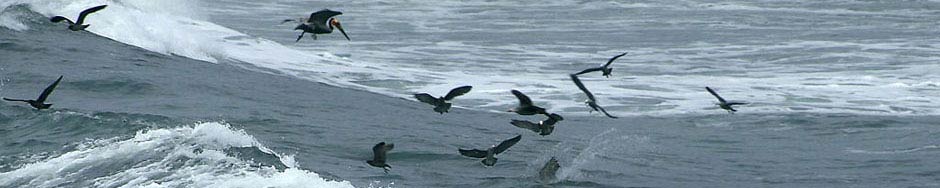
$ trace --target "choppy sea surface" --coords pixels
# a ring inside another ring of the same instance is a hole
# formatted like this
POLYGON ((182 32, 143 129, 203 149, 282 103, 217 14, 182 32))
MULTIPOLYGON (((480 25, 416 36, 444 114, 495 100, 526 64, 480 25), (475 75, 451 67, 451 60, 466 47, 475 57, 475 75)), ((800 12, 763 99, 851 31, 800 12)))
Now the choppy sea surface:
POLYGON ((933 187, 940 186, 940 131, 937 127, 940 103, 940 26, 940 1, 852 1, 848 0, 802 1, 370 1, 364 2, 285 0, 261 1, 225 0, 0 0, 0 97, 33 98, 59 75, 65 77, 50 99, 53 109, 37 111, 21 103, 0 103, 0 187, 933 187), (508 90, 521 89, 538 104, 565 116, 552 135, 543 136, 509 125, 510 119, 541 120, 502 112, 518 102, 508 90), (336 33, 297 41, 293 24, 279 24, 282 19, 301 17, 325 8, 344 12, 339 18, 352 41, 336 33), (605 63, 609 57, 629 52, 613 64, 614 74, 608 79, 595 72, 580 76, 616 120, 588 112, 584 96, 566 75, 605 63), (440 115, 410 97, 419 91, 440 95, 459 85, 474 85, 472 92, 457 98, 451 113, 440 115), (495 167, 483 167, 478 160, 459 156, 456 148, 483 148, 521 133, 523 140, 501 155, 495 167), (110 6, 88 17, 88 32, 72 32, 47 20, 52 15, 76 16, 82 9, 101 4, 110 6), (377 142, 395 143, 388 160, 393 169, 387 174, 366 164, 377 142), (727 99, 751 102, 732 116, 718 108, 704 86, 715 88, 727 99), (553 182, 539 182, 538 171, 552 156, 562 165, 553 182))

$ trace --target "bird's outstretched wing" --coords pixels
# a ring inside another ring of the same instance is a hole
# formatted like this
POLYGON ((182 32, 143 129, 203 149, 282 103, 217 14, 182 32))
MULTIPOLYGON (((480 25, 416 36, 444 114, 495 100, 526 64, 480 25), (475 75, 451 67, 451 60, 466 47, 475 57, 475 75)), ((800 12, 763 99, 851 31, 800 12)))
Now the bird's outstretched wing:
POLYGON ((594 96, 583 84, 578 77, 574 74, 570 74, 569 76, 579 89, 587 96, 590 101, 596 101, 594 96))
POLYGON ((624 53, 623 53, 619 55, 617 55, 608 60, 608 62, 604 65, 603 66, 603 67, 607 67, 611 65, 613 61, 614 61, 619 58, 627 54, 626 52, 624 53))
POLYGON ((595 68, 590 68, 586 69, 574 74, 575 75, 579 75, 592 72, 599 71, 601 71, 605 68, 603 67, 593 67, 595 68))
POLYGON ((462 86, 453 89, 450 91, 448 93, 444 98, 444 100, 453 100, 455 97, 460 96, 469 92, 472 88, 472 86, 462 86))
POLYGON ((543 124, 553 125, 559 121, 561 121, 565 119, 561 116, 557 114, 553 113, 549 114, 546 114, 546 115, 548 119, 542 121, 543 124))
POLYGON ((419 101, 433 105, 437 105, 438 103, 437 98, 434 97, 429 94, 425 93, 418 93, 420 94, 415 94, 414 97, 419 101))
POLYGON ((74 24, 74 22, 70 20, 69 19, 62 16, 55 16, 51 18, 50 17, 50 21, 56 23, 63 21, 65 21, 70 24, 74 24))
POLYGON ((618 118, 618 117, 610 115, 605 109, 600 106, 595 104, 596 108, 598 109, 606 116, 610 118, 614 118, 614 119, 618 118))
POLYGON ((730 106, 737 105, 746 105, 750 103, 745 102, 729 102, 726 104, 730 106))
POLYGON ((81 25, 84 21, 86 17, 90 14, 103 9, 108 6, 106 5, 102 5, 94 7, 93 7, 82 11, 76 21, 75 24, 81 25))
POLYGON ((60 82, 62 80, 63 76, 60 76, 58 79, 46 88, 44 90, 37 99, 36 101, 40 102, 41 103, 45 101, 48 97, 55 89, 60 82))
POLYGON ((26 102, 28 102, 28 100, 20 99, 14 99, 6 98, 2 98, 3 100, 10 101, 26 102))
POLYGON ((327 24, 327 20, 332 17, 337 15, 341 15, 342 13, 337 11, 333 11, 328 9, 325 9, 312 13, 311 14, 307 21, 308 22, 316 23, 321 24, 327 24))
POLYGON ((494 154, 498 154, 503 152, 521 140, 521 135, 519 135, 517 136, 512 138, 504 141, 497 145, 494 150, 494 154))
POLYGON ((485 158, 486 156, 486 151, 479 150, 475 149, 469 150, 462 149, 458 149, 459 153, 464 156, 476 158, 485 158))
POLYGON ((725 99, 724 99, 720 96, 713 90, 709 87, 706 87, 707 91, 710 93, 718 99, 720 103, 726 103, 725 99))
POLYGON ((513 119, 510 123, 515 126, 517 127, 526 129, 531 130, 536 132, 540 132, 541 130, 538 124, 528 121, 523 120, 519 120, 513 119))
POLYGON ((518 99, 520 103, 520 106, 531 106, 533 105, 531 99, 521 92, 517 90, 511 90, 512 94, 516 96, 518 99))
POLYGON ((380 142, 373 147, 373 151, 374 155, 373 161, 380 162, 385 162, 386 160, 386 153, 394 148, 394 144, 387 144, 384 142, 380 142))

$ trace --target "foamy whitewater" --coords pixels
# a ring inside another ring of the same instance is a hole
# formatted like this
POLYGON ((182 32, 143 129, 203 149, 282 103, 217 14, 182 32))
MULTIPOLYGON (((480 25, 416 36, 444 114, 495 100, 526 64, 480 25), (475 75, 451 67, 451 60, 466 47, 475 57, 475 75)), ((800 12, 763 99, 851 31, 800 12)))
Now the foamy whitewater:
POLYGON ((360 2, 293 0, 254 1, 234 0, 0 0, 0 96, 18 98, 32 97, 53 78, 64 74, 64 82, 53 96, 53 111, 35 111, 8 101, 0 109, 0 187, 519 187, 546 186, 530 180, 550 157, 559 157, 562 167, 551 186, 572 187, 748 187, 937 186, 937 144, 932 138, 938 134, 932 123, 940 113, 940 40, 938 36, 939 1, 721 1, 699 0, 667 1, 525 1, 499 2, 429 1, 374 1, 360 2), (541 120, 502 112, 518 103, 509 89, 521 90, 539 105, 566 117, 553 135, 543 137, 508 125, 509 119, 541 120), (335 33, 293 42, 299 32, 280 20, 301 17, 324 8, 337 10, 351 41, 335 33), (520 133, 524 140, 493 168, 481 168, 478 162, 456 155, 456 148, 483 147, 520 133), (584 96, 566 75, 604 64, 609 57, 625 52, 629 54, 613 63, 613 75, 607 79, 598 72, 580 76, 602 106, 621 119, 608 119, 587 110, 584 96), (458 110, 441 116, 412 98, 412 94, 426 92, 436 96, 462 85, 473 85, 473 91, 453 101, 458 110), (103 3, 109 7, 88 17, 88 32, 68 32, 63 24, 48 23, 48 17, 61 14, 72 19, 82 10, 103 3), (393 170, 387 175, 363 163, 371 157, 371 146, 382 141, 397 143, 391 154, 393 170), (734 117, 717 108, 704 86, 715 88, 726 99, 749 102, 734 117))
POLYGON ((80 144, 72 151, 38 162, 24 165, 13 171, 0 173, 0 185, 14 185, 26 187, 57 187, 65 184, 76 187, 353 187, 347 182, 332 182, 321 179, 317 174, 295 168, 292 157, 279 155, 261 145, 253 138, 242 131, 232 129, 228 124, 213 122, 175 128, 140 131, 131 138, 123 140, 114 139, 94 140, 80 144), (280 172, 272 167, 253 167, 251 159, 247 161, 227 155, 223 150, 233 147, 252 147, 268 154, 278 156, 279 161, 289 167, 280 172), (118 173, 102 175, 101 169, 110 168, 118 173), (116 166, 124 168, 112 169, 116 166))

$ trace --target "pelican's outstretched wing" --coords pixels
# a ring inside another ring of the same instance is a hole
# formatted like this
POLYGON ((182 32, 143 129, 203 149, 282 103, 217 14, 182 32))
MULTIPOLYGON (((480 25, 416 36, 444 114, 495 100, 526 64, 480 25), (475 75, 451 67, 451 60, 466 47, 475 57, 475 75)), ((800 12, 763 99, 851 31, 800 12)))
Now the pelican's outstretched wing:
POLYGON ((519 120, 513 119, 510 123, 515 126, 517 127, 526 129, 531 130, 536 132, 540 132, 541 130, 538 124, 528 121, 523 120, 519 120))
POLYGON ((93 7, 82 11, 76 21, 75 24, 81 25, 84 21, 86 17, 90 14, 98 11, 103 9, 108 6, 106 5, 102 5, 94 7, 93 7))
POLYGON ((596 101, 595 97, 594 96, 583 84, 580 80, 575 74, 570 74, 572 75, 569 75, 572 80, 581 91, 586 94, 586 95, 590 101, 596 101))
POLYGON ((328 19, 334 16, 343 14, 341 13, 343 12, 333 11, 328 9, 325 9, 312 13, 311 14, 307 21, 308 22, 327 25, 327 23, 328 19))
POLYGON ((425 93, 418 93, 420 94, 415 94, 414 97, 419 101, 433 105, 438 105, 438 103, 437 98, 434 97, 429 94, 425 93))
POLYGON ((498 154, 503 152, 521 140, 521 135, 519 135, 517 136, 512 138, 504 141, 497 145, 494 150, 494 154, 498 154))
POLYGON ((40 95, 36 101, 41 103, 45 101, 48 97, 55 89, 60 82, 62 80, 63 76, 60 76, 58 79, 46 88, 44 90, 40 95))
POLYGON ((614 61, 619 58, 627 54, 626 52, 624 53, 623 53, 619 55, 617 55, 608 60, 608 62, 604 65, 603 66, 603 67, 607 67, 611 65, 613 61, 614 61))
POLYGON ((710 93, 718 99, 720 103, 726 103, 725 99, 724 99, 720 96, 713 90, 709 87, 706 87, 707 91, 710 93))
POLYGON ((444 100, 451 100, 456 97, 468 93, 472 88, 472 86, 461 86, 463 87, 458 87, 451 90, 444 98, 444 100))
POLYGON ((520 103, 520 106, 531 106, 533 105, 531 99, 521 92, 517 90, 511 90, 512 94, 516 96, 520 103))
POLYGON ((63 21, 65 21, 70 24, 74 24, 74 22, 70 20, 69 19, 62 16, 55 16, 49 19, 51 20, 49 21, 57 23, 63 21))
POLYGON ((485 158, 486 156, 486 151, 479 150, 475 149, 470 150, 458 149, 459 153, 464 156, 476 158, 485 158))
POLYGON ((384 142, 380 142, 373 147, 373 151, 374 155, 373 161, 375 161, 380 163, 384 163, 386 160, 386 153, 394 148, 394 144, 387 144, 384 142))

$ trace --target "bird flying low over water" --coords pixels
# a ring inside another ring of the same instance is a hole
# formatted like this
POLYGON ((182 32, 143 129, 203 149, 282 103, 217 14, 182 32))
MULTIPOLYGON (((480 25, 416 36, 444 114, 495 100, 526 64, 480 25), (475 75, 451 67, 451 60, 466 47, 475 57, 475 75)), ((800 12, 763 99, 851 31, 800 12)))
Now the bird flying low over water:
POLYGON ((709 87, 706 87, 706 90, 718 99, 719 103, 716 104, 722 109, 727 110, 729 113, 734 114, 737 110, 732 107, 735 105, 744 105, 749 103, 743 102, 729 102, 724 99, 720 96, 713 90, 709 87))
POLYGON ((386 163, 386 153, 394 148, 394 144, 387 144, 384 142, 380 142, 373 147, 373 160, 368 160, 366 161, 370 166, 382 168, 386 174, 388 173, 391 167, 391 166, 386 163))
POLYGON ((555 157, 552 157, 551 159, 547 161, 545 165, 540 169, 539 174, 539 182, 544 183, 551 183, 551 182, 556 180, 557 179, 556 175, 557 171, 561 168, 558 162, 555 157))
POLYGON ((612 71, 612 67, 611 69, 610 66, 612 62, 621 57, 627 54, 626 52, 619 55, 617 55, 609 59, 607 63, 599 67, 590 68, 574 74, 577 75, 584 74, 586 73, 598 71, 602 71, 602 75, 609 78, 610 75, 612 71))
POLYGON ((548 115, 548 119, 541 121, 538 123, 534 123, 529 121, 513 119, 510 123, 517 127, 526 129, 534 131, 540 135, 544 136, 548 135, 552 133, 555 126, 554 125, 559 121, 564 120, 564 118, 557 114, 553 113, 548 115))
POLYGON ((459 153, 464 156, 476 158, 482 158, 484 159, 480 162, 486 166, 494 166, 498 159, 494 156, 505 151, 512 146, 521 140, 521 135, 512 138, 501 142, 499 145, 493 146, 486 150, 470 149, 472 150, 458 149, 459 153))
POLYGON ((472 88, 472 86, 462 86, 453 89, 446 94, 446 95, 442 97, 436 98, 429 94, 423 93, 415 94, 414 97, 418 100, 422 102, 430 104, 435 106, 434 111, 440 113, 440 114, 447 113, 451 107, 452 103, 447 103, 447 101, 453 100, 455 97, 460 96, 469 92, 472 88))
POLYGON ((62 21, 66 21, 69 25, 69 29, 73 31, 78 31, 83 30, 91 25, 87 24, 83 25, 84 21, 88 15, 97 11, 104 9, 108 5, 102 5, 90 8, 89 8, 80 12, 79 16, 75 22, 72 21, 62 16, 55 16, 49 19, 52 23, 53 22, 57 23, 62 21))
POLYGON ((518 114, 523 115, 548 114, 545 109, 534 105, 529 97, 517 90, 511 90, 512 94, 516 96, 519 101, 519 105, 506 111, 510 112, 514 112, 518 114))
MULTIPOLYGON (((302 30, 302 32, 295 41, 299 41, 303 37, 305 33, 311 33, 315 41, 317 38, 316 34, 325 34, 332 33, 334 28, 338 29, 344 36, 347 40, 351 40, 345 32, 341 24, 337 18, 332 18, 332 17, 343 14, 341 12, 329 10, 330 9, 325 9, 312 13, 309 18, 302 23, 295 27, 295 30, 302 30)), ((299 19, 296 21, 303 21, 303 19, 299 19)), ((285 22, 289 22, 286 19, 285 22)))
POLYGON ((47 109, 51 107, 53 105, 51 104, 46 104, 44 103, 49 96, 54 90, 60 82, 64 76, 60 76, 58 79, 46 88, 44 90, 36 100, 14 99, 7 98, 3 98, 3 100, 10 101, 25 102, 27 103, 31 106, 39 110, 43 109, 47 109))
POLYGON ((585 87, 578 77, 574 74, 570 74, 569 76, 576 85, 588 98, 585 102, 591 109, 593 110, 589 112, 598 111, 599 111, 603 113, 608 117, 613 118, 618 118, 616 117, 611 115, 603 108, 597 104, 596 105, 596 100, 594 95, 585 87))

